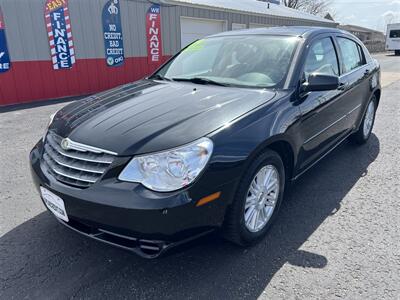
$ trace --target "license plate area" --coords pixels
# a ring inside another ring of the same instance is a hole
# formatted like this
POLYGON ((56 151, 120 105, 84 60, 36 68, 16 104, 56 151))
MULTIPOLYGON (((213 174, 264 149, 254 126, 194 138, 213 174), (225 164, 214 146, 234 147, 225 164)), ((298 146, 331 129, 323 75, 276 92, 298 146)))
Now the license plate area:
POLYGON ((40 187, 41 195, 44 202, 48 209, 58 218, 66 222, 70 221, 69 220, 65 207, 64 201, 58 196, 53 193, 47 189, 43 187, 40 187))

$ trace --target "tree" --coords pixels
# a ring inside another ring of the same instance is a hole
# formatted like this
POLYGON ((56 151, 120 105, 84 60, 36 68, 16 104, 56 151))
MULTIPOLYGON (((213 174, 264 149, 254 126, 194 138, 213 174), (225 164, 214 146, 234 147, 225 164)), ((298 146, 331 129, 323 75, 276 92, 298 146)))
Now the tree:
POLYGON ((288 7, 301 10, 311 14, 325 16, 328 11, 329 6, 330 4, 330 0, 282 0, 282 4, 288 7))

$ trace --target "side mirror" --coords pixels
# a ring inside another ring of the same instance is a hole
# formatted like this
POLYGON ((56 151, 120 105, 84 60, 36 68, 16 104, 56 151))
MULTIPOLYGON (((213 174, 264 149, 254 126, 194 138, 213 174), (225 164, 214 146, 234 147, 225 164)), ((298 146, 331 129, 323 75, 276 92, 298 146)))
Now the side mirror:
POLYGON ((302 86, 302 92, 321 91, 336 90, 339 86, 339 78, 340 77, 331 75, 315 74, 310 74, 308 78, 308 82, 305 82, 302 86))

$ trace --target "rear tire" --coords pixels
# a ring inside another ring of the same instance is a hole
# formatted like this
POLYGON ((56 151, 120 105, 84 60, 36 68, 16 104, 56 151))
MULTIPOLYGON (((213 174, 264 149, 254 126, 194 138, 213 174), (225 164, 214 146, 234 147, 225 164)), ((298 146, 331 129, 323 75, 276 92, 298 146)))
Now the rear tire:
POLYGON ((243 176, 240 182, 232 204, 228 209, 223 226, 223 234, 224 238, 234 243, 242 246, 246 246, 256 242, 263 238, 267 233, 277 216, 283 197, 285 186, 285 169, 282 160, 278 154, 271 150, 266 150, 252 162, 243 176), (262 187, 258 186, 259 183, 262 187))
POLYGON ((361 145, 366 143, 371 135, 375 120, 376 113, 377 107, 377 100, 375 96, 373 96, 368 104, 367 108, 360 126, 357 132, 355 133, 350 137, 352 141, 356 144, 361 145))

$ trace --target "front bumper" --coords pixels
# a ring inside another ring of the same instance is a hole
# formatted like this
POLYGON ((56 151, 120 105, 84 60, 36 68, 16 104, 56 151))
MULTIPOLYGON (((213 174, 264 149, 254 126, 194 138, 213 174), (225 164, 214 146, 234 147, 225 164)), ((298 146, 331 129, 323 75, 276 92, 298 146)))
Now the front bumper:
MULTIPOLYGON (((175 246, 199 236, 221 226, 227 207, 230 203, 236 186, 236 180, 216 186, 210 185, 207 180, 203 183, 198 182, 187 189, 172 193, 158 193, 150 191, 139 184, 118 181, 116 176, 110 176, 116 171, 111 168, 110 173, 88 188, 84 189, 75 188, 64 184, 58 181, 41 166, 42 143, 40 141, 30 153, 30 159, 32 176, 37 189, 41 186, 46 188, 63 199, 69 219, 69 223, 59 220, 64 225, 82 234, 101 241, 130 250, 144 257, 152 258, 156 257, 175 246), (196 206, 199 200, 215 192, 221 192, 220 197, 214 201, 202 206, 196 206)), ((201 177, 208 177, 206 173, 201 177)))

